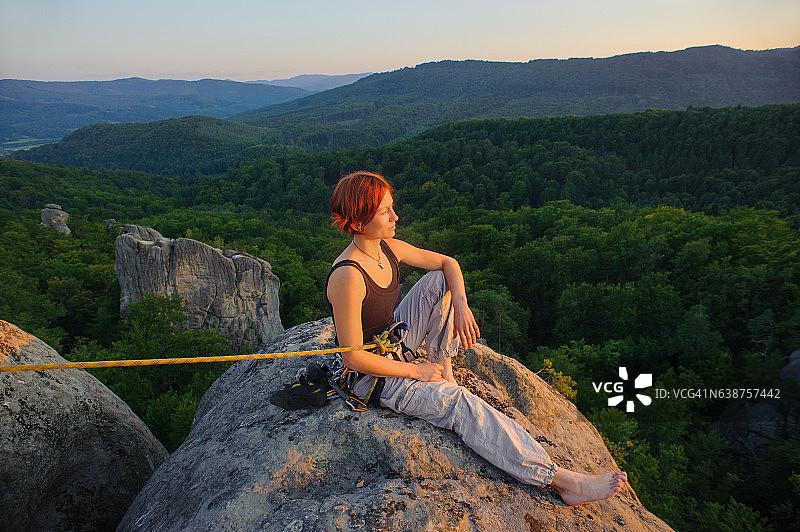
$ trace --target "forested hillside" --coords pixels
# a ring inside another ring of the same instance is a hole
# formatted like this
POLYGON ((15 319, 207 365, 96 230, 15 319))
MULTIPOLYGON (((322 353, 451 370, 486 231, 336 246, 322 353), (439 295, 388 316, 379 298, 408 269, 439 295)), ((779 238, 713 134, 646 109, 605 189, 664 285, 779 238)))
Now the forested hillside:
POLYGON ((527 205, 537 207, 553 200, 565 199, 595 209, 621 200, 645 206, 669 205, 714 214, 742 205, 779 210, 784 217, 797 220, 800 210, 800 105, 777 105, 758 108, 694 109, 686 111, 649 111, 644 113, 536 119, 468 121, 442 126, 408 141, 369 150, 300 155, 261 161, 231 170, 208 185, 201 198, 278 210, 292 208, 302 212, 325 212, 330 188, 345 168, 377 168, 391 176, 398 187, 399 209, 404 217, 434 216, 444 205, 507 210, 527 205))
POLYGON ((797 102, 800 97, 800 48, 749 52, 718 46, 709 46, 673 52, 637 53, 602 59, 536 60, 525 63, 512 63, 477 61, 443 61, 367 77, 351 85, 291 102, 240 114, 230 119, 277 128, 289 139, 311 150, 377 146, 416 134, 433 126, 458 120, 499 117, 507 118, 597 114, 640 111, 650 108, 665 109, 684 109, 689 106, 723 106, 797 102))
POLYGON ((283 87, 210 79, 195 81, 165 80, 149 80, 138 78, 129 78, 111 81, 51 82, 8 79, 0 81, 0 149, 22 148, 27 145, 54 142, 75 129, 94 123, 114 123, 147 122, 192 115, 206 115, 222 118, 251 109, 288 101, 314 92, 294 87, 283 87))
POLYGON ((269 128, 269 134, 251 140, 248 149, 243 150, 245 142, 230 142, 224 123, 196 119, 194 126, 203 128, 212 140, 217 129, 219 148, 213 153, 223 160, 214 165, 207 157, 201 161, 185 156, 192 153, 195 138, 183 123, 165 129, 163 123, 136 126, 147 142, 129 142, 129 129, 122 125, 77 132, 60 143, 17 155, 22 158, 41 162, 84 165, 90 168, 121 168, 178 175, 211 172, 217 167, 295 152, 314 152, 329 149, 374 147, 416 135, 432 127, 458 120, 497 117, 508 118, 598 114, 708 106, 758 106, 771 103, 788 103, 800 101, 800 48, 749 52, 714 46, 670 52, 632 54, 602 59, 538 60, 525 63, 508 63, 473 61, 428 63, 411 68, 369 76, 347 86, 236 116, 231 119, 269 128))
MULTIPOLYGON (((106 231, 101 222, 107 218, 154 227, 167 237, 193 237, 223 249, 236 248, 269 261, 281 281, 281 317, 285 327, 327 315, 321 292, 331 261, 349 241, 330 226, 327 207, 332 187, 341 175, 361 167, 385 173, 396 188, 400 238, 456 257, 464 268, 469 300, 489 345, 522 361, 572 400, 596 425, 646 507, 678 530, 788 530, 800 519, 800 433, 797 428, 800 385, 786 370, 789 355, 800 346, 800 240, 797 205, 800 198, 800 105, 777 105, 758 108, 698 109, 589 117, 472 121, 447 125, 395 145, 354 151, 291 155, 244 164, 217 177, 167 177, 128 171, 91 170, 0 160, 0 281, 8 295, 0 300, 0 317, 36 334, 72 359, 94 359, 210 353, 224 351, 214 334, 179 334, 169 324, 180 319, 180 302, 148 300, 125 321, 118 318, 119 289, 113 267, 114 229, 106 231), (652 403, 629 412, 607 406, 607 394, 594 390, 594 383, 617 381, 620 365, 632 375, 653 374, 652 403), (70 237, 40 227, 39 211, 45 202, 58 202, 70 215, 70 237), (761 390, 756 396, 686 397, 656 397, 655 390, 761 390)), ((158 438, 172 449, 183 440, 199 396, 222 368, 180 371, 139 368, 98 374, 151 426, 158 438)), ((407 287, 420 273, 404 267, 400 273, 407 287)))
POLYGON ((48 163, 54 163, 93 168, 131 169, 176 176, 187 176, 220 174, 243 159, 252 160, 249 153, 269 142, 271 155, 285 154, 290 150, 286 147, 276 144, 279 135, 271 129, 203 116, 189 116, 150 123, 114 124, 97 124, 81 128, 65 136, 61 142, 46 145, 28 152, 16 153, 16 157, 48 163))

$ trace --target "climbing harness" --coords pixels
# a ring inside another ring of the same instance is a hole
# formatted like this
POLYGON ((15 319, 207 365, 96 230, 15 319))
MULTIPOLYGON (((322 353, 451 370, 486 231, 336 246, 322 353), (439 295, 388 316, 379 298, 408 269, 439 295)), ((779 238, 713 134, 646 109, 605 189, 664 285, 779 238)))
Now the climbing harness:
MULTIPOLYGON (((381 335, 390 340, 389 345, 395 347, 391 350, 386 349, 384 344, 380 344, 378 348, 378 354, 382 356, 390 356, 398 360, 402 360, 404 352, 408 351, 404 343, 405 338, 408 333, 408 327, 405 322, 401 321, 392 325, 381 335), (395 348, 400 345, 400 352, 395 348)), ((378 403, 386 379, 382 377, 366 376, 372 380, 370 386, 363 402, 369 403, 371 398, 376 403, 378 403)))
POLYGON ((321 366, 324 373, 328 387, 329 387, 328 396, 330 398, 337 396, 341 397, 349 408, 354 411, 359 412, 368 410, 367 400, 363 401, 349 391, 349 387, 341 385, 345 382, 342 377, 347 373, 348 369, 342 362, 334 371, 327 366, 321 366))
MULTIPOLYGON (((273 394, 270 400, 273 404, 289 410, 318 407, 324 404, 323 389, 327 389, 327 398, 340 397, 351 410, 359 412, 367 410, 369 404, 379 404, 380 393, 385 379, 351 370, 344 365, 341 356, 337 356, 329 365, 322 365, 312 362, 306 369, 305 375, 299 375, 297 383, 289 385, 273 394), (363 400, 353 393, 357 383, 362 383, 368 387, 363 400)), ((379 356, 392 356, 400 361, 403 351, 410 352, 403 343, 408 331, 406 322, 397 322, 373 339, 375 354, 379 356)))

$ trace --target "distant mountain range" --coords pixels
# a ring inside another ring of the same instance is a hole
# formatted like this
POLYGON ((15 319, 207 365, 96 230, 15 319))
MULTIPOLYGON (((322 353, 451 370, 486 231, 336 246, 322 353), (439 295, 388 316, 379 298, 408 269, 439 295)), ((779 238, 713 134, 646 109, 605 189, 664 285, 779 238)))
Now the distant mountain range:
POLYGON ((368 76, 345 86, 232 116, 236 129, 223 121, 193 117, 192 121, 136 125, 136 135, 125 125, 90 126, 66 136, 62 142, 27 151, 17 157, 37 161, 90 167, 125 168, 174 174, 206 173, 221 166, 291 152, 372 147, 410 137, 437 125, 460 120, 500 117, 590 115, 658 109, 684 109, 688 107, 759 106, 764 104, 800 102, 800 48, 745 52, 717 45, 670 52, 628 54, 605 59, 539 60, 523 63, 507 63, 476 61, 445 61, 368 76), (203 131, 203 138, 218 138, 215 146, 216 162, 196 159, 194 128, 203 131))
POLYGON ((223 118, 245 111, 287 101, 354 82, 369 73, 340 75, 302 75, 291 78, 266 81, 242 82, 208 79, 196 81, 168 80, 150 80, 139 78, 130 78, 110 81, 54 82, 0 79, 0 148, 24 147, 56 141, 68 133, 82 126, 98 123, 150 122, 193 115, 202 115, 223 118))
POLYGON ((276 86, 284 86, 301 88, 313 92, 320 92, 341 86, 350 84, 358 80, 371 74, 372 73, 361 73, 359 74, 333 75, 311 74, 306 74, 284 79, 264 80, 252 81, 247 83, 261 83, 276 86))
POLYGON ((15 141, 23 143, 51 142, 80 127, 96 123, 148 122, 191 115, 204 115, 222 118, 247 110, 283 102, 308 95, 313 91, 296 87, 278 86, 209 79, 194 81, 166 80, 148 80, 140 78, 129 78, 111 81, 52 82, 0 79, 0 142, 7 146, 15 141))
POLYGON ((759 51, 743 51, 721 46, 709 46, 670 52, 628 54, 604 59, 537 60, 524 63, 472 61, 443 61, 366 77, 353 84, 300 99, 232 116, 231 120, 279 129, 287 140, 306 149, 353 148, 377 145, 407 137, 436 125, 465 119, 587 115, 640 111, 652 108, 676 110, 694 106, 757 106, 770 103, 792 103, 800 101, 800 48, 759 51))

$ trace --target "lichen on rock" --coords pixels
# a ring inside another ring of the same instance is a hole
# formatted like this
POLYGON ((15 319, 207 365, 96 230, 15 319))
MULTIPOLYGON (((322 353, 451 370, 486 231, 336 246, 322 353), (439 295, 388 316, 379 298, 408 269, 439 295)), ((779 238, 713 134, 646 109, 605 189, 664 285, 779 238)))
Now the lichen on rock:
MULTIPOLYGON (((135 496, 153 472, 166 458, 167 452, 130 408, 95 378, 81 370, 49 370, 51 371, 0 373, 0 389, 3 393, 0 410, 0 530, 111 530, 117 525, 135 496)), ((38 339, 7 322, 0 321, 0 360, 8 365, 66 362, 54 350, 38 339)))

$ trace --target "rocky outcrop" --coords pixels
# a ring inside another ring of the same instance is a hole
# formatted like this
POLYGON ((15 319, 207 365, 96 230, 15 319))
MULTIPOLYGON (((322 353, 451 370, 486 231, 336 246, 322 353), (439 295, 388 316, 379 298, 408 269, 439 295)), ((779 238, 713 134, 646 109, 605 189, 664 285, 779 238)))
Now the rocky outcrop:
POLYGON ((62 233, 67 235, 71 234, 71 231, 67 225, 69 214, 63 211, 60 205, 54 204, 47 204, 41 214, 41 225, 54 229, 62 233))
MULTIPOLYGON (((319 409, 285 411, 269 402, 270 395, 295 379, 309 361, 308 357, 239 362, 215 382, 200 402, 189 437, 158 470, 137 497, 122 522, 119 531, 162 529, 201 530, 335 531, 340 530, 478 531, 541 530, 669 530, 668 526, 644 509, 629 485, 613 499, 568 508, 552 489, 523 485, 477 456, 452 432, 380 407, 356 414, 337 399, 319 409)), ((596 430, 571 404, 523 366, 481 345, 461 356, 457 377, 460 382, 518 421, 537 438, 559 464, 589 473, 617 469, 596 430)), ((293 351, 333 346, 333 331, 329 320, 294 326, 268 346, 269 351, 293 351)))
POLYGON ((721 435, 731 442, 730 451, 746 463, 750 463, 755 458, 761 458, 765 456, 768 444, 776 439, 785 439, 789 433, 791 427, 797 423, 797 407, 780 402, 755 402, 740 404, 726 412, 719 421, 712 424, 713 428, 719 431, 721 435))
POLYGON ((800 407, 795 400, 800 382, 800 350, 796 350, 788 357, 789 361, 780 371, 781 384, 773 388, 758 388, 772 397, 763 397, 748 401, 736 401, 736 405, 731 405, 718 421, 711 425, 732 443, 730 449, 743 463, 750 464, 754 458, 764 458, 771 441, 786 439, 800 418, 800 407))
POLYGON ((781 378, 788 379, 794 379, 800 385, 800 348, 791 353, 788 358, 789 362, 781 369, 779 374, 781 378))
POLYGON ((239 352, 252 348, 262 348, 284 330, 280 321, 278 295, 279 279, 273 274, 270 263, 241 252, 230 250, 224 252, 195 240, 184 238, 173 239, 165 238, 154 229, 131 225, 125 225, 115 243, 115 269, 119 277, 121 290, 121 315, 126 317, 128 304, 139 301, 146 293, 167 297, 177 293, 182 299, 188 312, 188 327, 199 329, 215 329, 226 335, 233 350, 239 352))
MULTIPOLYGON (((114 394, 88 373, 78 370, 53 370, 37 372, 0 373, 2 400, 0 409, 0 530, 113 530, 138 492, 153 472, 167 458, 167 452, 138 417, 114 394)), ((0 364, 8 365, 65 362, 63 358, 47 345, 11 324, 0 320, 0 364)))

